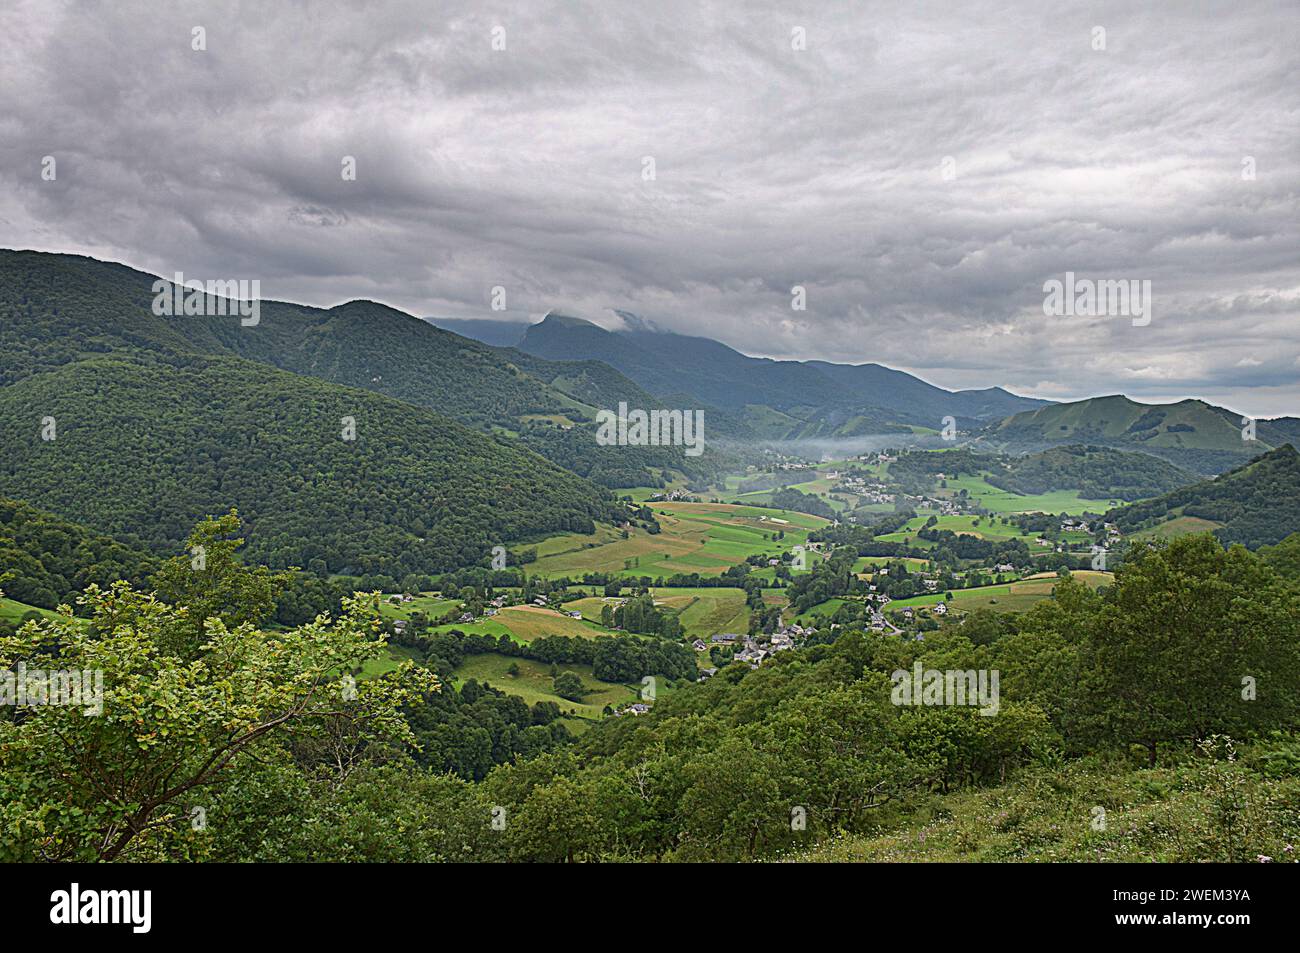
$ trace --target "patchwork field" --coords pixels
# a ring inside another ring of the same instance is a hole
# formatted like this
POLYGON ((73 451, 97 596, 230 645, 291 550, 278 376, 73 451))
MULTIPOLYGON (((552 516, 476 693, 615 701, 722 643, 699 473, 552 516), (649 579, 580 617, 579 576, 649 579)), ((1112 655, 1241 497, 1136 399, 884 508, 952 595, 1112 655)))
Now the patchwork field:
POLYGON ((625 540, 619 530, 600 526, 594 534, 566 534, 547 539, 537 546, 538 560, 528 566, 529 573, 552 578, 563 576, 576 577, 588 572, 609 572, 628 577, 665 576, 681 573, 717 575, 751 555, 789 551, 794 545, 805 543, 809 531, 828 524, 826 520, 801 513, 730 504, 672 502, 650 504, 663 530, 658 535, 632 529, 625 540), (784 531, 783 540, 775 537, 784 531))
MULTIPOLYGON (((1025 611, 1039 601, 1050 596, 1059 579, 1054 573, 1044 573, 1010 583, 954 591, 950 606, 956 609, 990 608, 1005 612, 1025 611)), ((942 592, 892 601, 888 609, 931 606, 942 600, 942 592)), ((1110 583, 1113 579, 1112 573, 1089 571, 1074 571, 1073 578, 1094 589, 1110 583)))
POLYGON ((989 511, 996 513, 1038 512, 1077 515, 1087 512, 1101 513, 1120 503, 1118 501, 1085 499, 1075 490, 1064 490, 1032 495, 1021 495, 997 488, 988 483, 981 476, 964 475, 947 479, 947 488, 934 491, 937 497, 955 498, 962 489, 966 490, 970 499, 989 511))

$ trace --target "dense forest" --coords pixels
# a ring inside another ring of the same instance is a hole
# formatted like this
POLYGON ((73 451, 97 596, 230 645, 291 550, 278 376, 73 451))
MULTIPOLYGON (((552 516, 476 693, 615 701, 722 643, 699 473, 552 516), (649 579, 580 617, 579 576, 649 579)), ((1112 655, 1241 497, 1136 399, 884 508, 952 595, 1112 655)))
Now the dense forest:
MULTIPOLYGON (((606 487, 658 485, 648 468, 673 467, 699 479, 714 473, 717 463, 707 445, 705 457, 686 457, 681 448, 601 447, 592 439, 595 411, 627 402, 630 407, 652 408, 666 405, 611 368, 594 361, 549 361, 516 350, 491 347, 440 329, 420 319, 375 302, 357 300, 327 309, 263 300, 257 326, 243 327, 236 317, 156 316, 150 311, 153 277, 123 266, 74 256, 0 250, 0 385, 103 353, 152 353, 173 363, 179 356, 236 357, 326 381, 393 397, 484 431, 523 432, 526 444, 549 459, 606 487), (550 421, 569 420, 564 431, 550 421)), ((736 427, 729 417, 710 414, 710 435, 736 427)))
POLYGON ((476 564, 498 544, 556 532, 592 530, 594 520, 613 520, 621 513, 610 495, 515 444, 475 432, 434 413, 395 400, 234 359, 187 358, 131 360, 107 356, 75 362, 0 389, 0 424, 10 449, 0 467, 0 490, 102 533, 137 538, 156 553, 174 551, 196 519, 237 506, 246 519, 250 558, 275 567, 322 565, 327 571, 353 575, 383 573, 399 579, 408 572, 432 572, 476 564))
POLYGON ((1198 481, 1196 475, 1155 456, 1101 447, 1076 445, 1051 449, 1009 460, 1004 467, 991 469, 986 479, 991 485, 1020 494, 1037 494, 1064 489, 1075 489, 1086 499, 1130 501, 1159 495, 1198 481))
POLYGON ((10 597, 29 605, 52 609, 60 603, 74 604, 75 596, 91 583, 107 586, 121 578, 141 587, 157 568, 158 560, 139 549, 111 537, 90 532, 80 525, 60 519, 22 502, 0 498, 0 584, 10 597))

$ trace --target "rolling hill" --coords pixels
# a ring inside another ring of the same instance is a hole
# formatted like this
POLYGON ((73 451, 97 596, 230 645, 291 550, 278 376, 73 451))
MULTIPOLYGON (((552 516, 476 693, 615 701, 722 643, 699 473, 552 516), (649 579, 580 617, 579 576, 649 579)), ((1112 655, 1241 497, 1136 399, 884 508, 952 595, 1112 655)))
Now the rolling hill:
POLYGON ((1141 451, 1158 456, 1207 476, 1240 465, 1253 456, 1287 442, 1300 420, 1289 418, 1258 421, 1255 442, 1243 440, 1241 415, 1194 398, 1167 405, 1143 404, 1119 394, 1048 406, 1015 414, 981 432, 979 443, 1011 452, 1027 452, 1059 444, 1089 444, 1141 451))
POLYGON ((1113 510, 1105 516, 1127 532, 1158 531, 1162 527, 1178 522, 1189 531, 1211 530, 1224 543, 1241 543, 1252 549, 1277 544, 1289 535, 1300 530, 1300 455, 1292 445, 1286 444, 1259 457, 1247 464, 1211 480, 1202 481, 1150 500, 1113 510))
POLYGON ((985 478, 990 485, 1013 492, 1031 495, 1066 489, 1078 490, 1082 496, 1095 499, 1136 500, 1159 495, 1196 482, 1197 475, 1160 458, 1146 454, 1093 446, 1069 445, 1010 459, 1002 467, 993 469, 985 478))

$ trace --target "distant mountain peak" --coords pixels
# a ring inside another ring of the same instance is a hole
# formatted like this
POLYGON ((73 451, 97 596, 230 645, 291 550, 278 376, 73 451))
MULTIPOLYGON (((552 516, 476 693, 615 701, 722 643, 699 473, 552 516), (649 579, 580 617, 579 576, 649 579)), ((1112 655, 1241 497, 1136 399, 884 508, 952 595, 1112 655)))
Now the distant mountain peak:
POLYGON ((536 327, 547 326, 548 328, 555 327, 566 328, 589 327, 605 330, 594 322, 553 308, 548 312, 536 327))

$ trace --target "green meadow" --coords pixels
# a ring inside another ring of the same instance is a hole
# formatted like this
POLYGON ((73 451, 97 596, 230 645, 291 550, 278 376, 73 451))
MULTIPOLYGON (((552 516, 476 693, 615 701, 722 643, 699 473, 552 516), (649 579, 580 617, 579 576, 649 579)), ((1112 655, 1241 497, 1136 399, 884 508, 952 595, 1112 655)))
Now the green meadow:
POLYGON ((23 615, 33 611, 39 613, 46 618, 52 618, 57 614, 52 611, 36 607, 5 597, 0 597, 0 618, 17 624, 23 615))
POLYGON ((493 653, 467 656, 454 673, 453 681, 458 689, 470 678, 491 685, 509 695, 519 696, 530 705, 540 701, 557 703, 564 713, 588 720, 601 718, 604 707, 637 700, 640 688, 599 680, 593 675, 591 666, 572 663, 558 664, 557 672, 571 671, 578 675, 589 692, 579 703, 554 695, 551 665, 530 659, 509 657, 493 653), (510 675, 511 666, 517 667, 518 675, 510 675))
MULTIPOLYGON (((999 518, 986 516, 982 517, 970 514, 938 515, 934 530, 948 530, 954 533, 971 535, 994 542, 1022 539, 1034 551, 1047 551, 1047 547, 1037 546, 1034 542, 1036 534, 1023 532, 1015 525, 1001 522, 999 518)), ((899 531, 879 536, 881 541, 900 542, 910 539, 910 545, 925 549, 932 548, 934 544, 917 536, 918 531, 924 528, 931 516, 918 516, 911 520, 899 531)))
POLYGON ((938 497, 956 498, 960 490, 965 489, 970 499, 982 507, 994 513, 1043 512, 1048 513, 1079 515, 1085 512, 1104 512, 1120 501, 1085 499, 1075 490, 1063 490, 1031 495, 1021 495, 997 488, 986 482, 982 476, 963 475, 958 477, 951 477, 946 480, 947 488, 934 491, 938 497))
POLYGON ((537 546, 538 560, 527 567, 530 573, 546 577, 579 576, 588 572, 609 572, 628 577, 665 576, 681 573, 716 575, 756 554, 776 554, 806 542, 809 531, 828 524, 825 519, 795 512, 732 504, 675 502, 650 504, 663 531, 655 535, 640 529, 630 530, 626 539, 613 527, 599 527, 593 534, 565 534, 547 539, 537 546), (784 539, 775 538, 783 531, 784 539))

